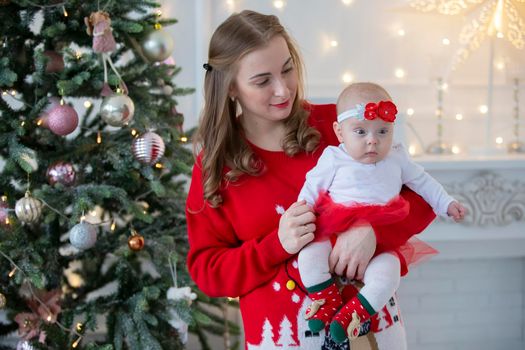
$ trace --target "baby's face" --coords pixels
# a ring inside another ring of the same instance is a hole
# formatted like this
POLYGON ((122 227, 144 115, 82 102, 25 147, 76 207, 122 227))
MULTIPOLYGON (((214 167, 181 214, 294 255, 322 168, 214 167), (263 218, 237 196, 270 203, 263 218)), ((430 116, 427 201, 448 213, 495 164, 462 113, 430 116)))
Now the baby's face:
POLYGON ((386 157, 391 148, 393 139, 393 123, 385 121, 379 118, 372 120, 358 120, 354 118, 349 118, 340 123, 334 121, 334 131, 339 141, 344 144, 349 155, 355 160, 361 163, 368 164, 373 164, 378 162, 386 157))

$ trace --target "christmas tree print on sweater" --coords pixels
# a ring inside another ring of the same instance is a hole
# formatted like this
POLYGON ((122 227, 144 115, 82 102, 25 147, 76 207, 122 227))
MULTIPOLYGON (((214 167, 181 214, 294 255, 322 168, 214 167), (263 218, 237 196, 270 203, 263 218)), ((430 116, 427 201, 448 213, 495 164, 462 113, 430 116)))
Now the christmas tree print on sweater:
POLYGON ((302 331, 298 334, 299 344, 296 343, 292 329, 292 323, 284 316, 277 329, 277 342, 273 341, 274 337, 273 326, 268 319, 265 320, 262 331, 262 340, 260 344, 256 345, 248 343, 246 348, 249 350, 270 350, 274 349, 285 350, 317 350, 321 349, 325 335, 325 331, 324 330, 319 333, 313 334, 309 331, 307 321, 303 318, 307 308, 312 302, 309 298, 305 297, 297 315, 297 328, 302 331))

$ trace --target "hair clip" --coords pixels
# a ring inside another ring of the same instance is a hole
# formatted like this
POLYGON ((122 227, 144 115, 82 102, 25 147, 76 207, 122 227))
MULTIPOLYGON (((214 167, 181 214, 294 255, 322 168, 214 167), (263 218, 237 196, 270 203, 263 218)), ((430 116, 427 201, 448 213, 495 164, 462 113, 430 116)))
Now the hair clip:
POLYGON ((204 69, 209 72, 210 71, 212 71, 212 66, 210 64, 206 63, 204 63, 203 66, 204 69))

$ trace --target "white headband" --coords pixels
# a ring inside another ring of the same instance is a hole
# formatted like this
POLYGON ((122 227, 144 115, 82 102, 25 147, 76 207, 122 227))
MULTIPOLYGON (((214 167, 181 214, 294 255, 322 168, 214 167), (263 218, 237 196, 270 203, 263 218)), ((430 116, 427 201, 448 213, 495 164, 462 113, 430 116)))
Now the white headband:
POLYGON ((360 121, 367 120, 373 120, 377 118, 381 119, 386 122, 394 122, 398 113, 396 105, 391 101, 381 101, 377 103, 370 102, 366 104, 362 103, 355 105, 355 108, 345 111, 341 113, 337 116, 337 121, 340 123, 345 120, 349 118, 354 118, 360 121))
POLYGON ((355 118, 361 121, 364 120, 365 105, 362 102, 361 104, 357 104, 356 103, 355 108, 347 110, 341 113, 337 116, 337 121, 340 123, 345 120, 349 118, 355 118))

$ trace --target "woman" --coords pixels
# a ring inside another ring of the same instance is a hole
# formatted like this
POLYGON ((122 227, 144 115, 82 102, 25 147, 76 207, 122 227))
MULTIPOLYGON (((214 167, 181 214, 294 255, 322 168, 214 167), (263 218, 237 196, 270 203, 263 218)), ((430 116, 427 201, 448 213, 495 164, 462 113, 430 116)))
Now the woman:
MULTIPOLYGON (((249 10, 230 17, 217 28, 211 39, 205 79, 205 105, 196 140, 199 149, 187 202, 187 217, 190 248, 187 261, 190 273, 201 290, 211 296, 239 296, 247 349, 266 349, 281 348, 320 349, 324 340, 324 330, 321 335, 309 332, 304 319, 304 313, 309 301, 298 277, 296 253, 314 238, 315 215, 305 202, 295 202, 305 179, 306 172, 314 166, 324 147, 338 143, 332 130, 332 124, 336 117, 335 105, 313 105, 304 101, 302 59, 293 42, 275 16, 266 16, 249 10)), ((330 258, 330 267, 335 274, 359 280, 377 246, 390 247, 388 237, 393 231, 410 237, 425 228, 435 216, 429 207, 420 197, 407 190, 401 194, 412 204, 408 219, 387 227, 362 227, 339 235, 330 258)), ((379 344, 396 343, 395 348, 404 348, 406 340, 396 307, 390 310, 392 322, 388 325, 371 323, 379 344), (388 328, 392 331, 379 331, 388 328)))

